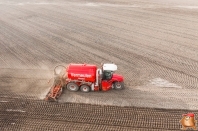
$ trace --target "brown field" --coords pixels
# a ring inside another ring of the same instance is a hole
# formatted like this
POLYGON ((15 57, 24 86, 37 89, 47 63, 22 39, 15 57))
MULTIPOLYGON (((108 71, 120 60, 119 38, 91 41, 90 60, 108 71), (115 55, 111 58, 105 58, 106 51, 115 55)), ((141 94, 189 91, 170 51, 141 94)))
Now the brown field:
POLYGON ((126 130, 179 130, 180 126, 179 121, 184 113, 191 111, 198 115, 198 5, 198 1, 194 0, 112 0, 31 0, 0 0, 0 108, 0 130, 20 130, 18 131, 28 130, 126 130), (50 87, 49 79, 53 77, 53 68, 57 65, 61 64, 66 65, 70 63, 89 63, 99 65, 106 62, 113 62, 118 65, 118 73, 123 75, 125 79, 125 89, 120 91, 114 90, 106 92, 92 92, 88 93, 64 91, 58 103, 51 103, 42 101, 50 87))

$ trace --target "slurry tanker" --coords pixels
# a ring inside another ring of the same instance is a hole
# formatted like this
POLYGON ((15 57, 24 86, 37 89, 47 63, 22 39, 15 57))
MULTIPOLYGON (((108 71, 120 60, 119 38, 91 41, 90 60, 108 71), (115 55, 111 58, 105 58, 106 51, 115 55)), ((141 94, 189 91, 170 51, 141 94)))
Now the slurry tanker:
MULTIPOLYGON (((66 67, 62 66, 64 67, 63 73, 58 73, 60 74, 55 73, 54 81, 53 85, 50 90, 46 96, 45 100, 54 101, 56 101, 61 94, 64 88, 65 89, 75 92, 79 90, 85 93, 87 93, 91 91, 107 91, 111 89, 114 89, 119 90, 124 88, 124 80, 123 76, 114 73, 117 69, 117 65, 116 65, 112 63, 108 63, 102 64, 102 68, 98 68, 96 65, 90 64, 72 64, 74 63, 70 64, 66 67)), ((56 68, 55 66, 54 72, 56 72, 56 69, 61 66, 57 66, 56 68)))

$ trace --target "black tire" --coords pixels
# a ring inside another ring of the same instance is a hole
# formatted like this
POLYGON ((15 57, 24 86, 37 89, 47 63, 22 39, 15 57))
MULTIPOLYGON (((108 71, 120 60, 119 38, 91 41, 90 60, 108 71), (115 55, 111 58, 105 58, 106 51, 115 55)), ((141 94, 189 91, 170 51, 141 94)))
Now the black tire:
POLYGON ((76 84, 72 82, 71 82, 66 85, 66 86, 69 91, 71 91, 75 92, 79 90, 79 86, 76 84))
POLYGON ((85 93, 88 93, 90 91, 90 87, 87 85, 81 85, 80 90, 85 93))
POLYGON ((124 83, 122 82, 114 82, 113 85, 116 90, 120 90, 124 88, 124 83))

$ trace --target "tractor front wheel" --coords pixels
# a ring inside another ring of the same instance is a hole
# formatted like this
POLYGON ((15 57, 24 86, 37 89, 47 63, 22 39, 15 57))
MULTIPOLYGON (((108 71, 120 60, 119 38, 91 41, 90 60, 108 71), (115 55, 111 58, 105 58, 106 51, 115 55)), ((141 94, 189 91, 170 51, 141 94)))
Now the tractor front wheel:
POLYGON ((120 90, 124 88, 124 83, 122 82, 114 82, 113 85, 116 90, 120 90))
POLYGON ((76 84, 72 82, 71 82, 66 85, 68 86, 66 86, 69 91, 71 91, 75 92, 79 90, 79 86, 76 84))

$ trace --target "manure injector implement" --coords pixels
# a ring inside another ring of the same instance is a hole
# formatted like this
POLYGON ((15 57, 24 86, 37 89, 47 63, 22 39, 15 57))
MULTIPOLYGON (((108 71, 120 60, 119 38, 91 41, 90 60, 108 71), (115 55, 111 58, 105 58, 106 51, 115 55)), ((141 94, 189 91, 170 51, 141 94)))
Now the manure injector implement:
POLYGON ((61 65, 55 67, 54 70, 54 74, 55 76, 53 85, 48 93, 45 98, 45 100, 50 101, 57 101, 57 100, 60 96, 64 88, 66 88, 70 91, 74 92, 79 90, 83 92, 87 93, 91 91, 107 91, 113 88, 119 90, 124 88, 123 76, 114 73, 117 69, 117 65, 116 65, 112 63, 107 63, 102 65, 102 68, 97 68, 97 66, 96 65, 88 64, 70 64, 66 67, 65 67, 61 65), (61 67, 64 67, 64 70, 58 72, 57 74, 57 69, 61 67))

